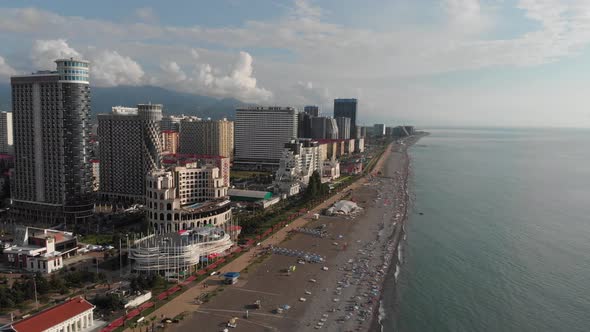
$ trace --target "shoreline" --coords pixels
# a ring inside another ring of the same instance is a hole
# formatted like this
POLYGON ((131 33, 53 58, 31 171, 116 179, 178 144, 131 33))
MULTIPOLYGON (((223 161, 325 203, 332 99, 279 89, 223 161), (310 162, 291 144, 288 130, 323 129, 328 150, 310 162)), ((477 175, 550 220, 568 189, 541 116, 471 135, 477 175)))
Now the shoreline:
MULTIPOLYGON (((229 319, 237 316, 240 320, 240 329, 244 331, 290 331, 309 330, 314 328, 334 331, 367 330, 377 321, 384 282, 393 265, 393 259, 397 254, 397 245, 403 236, 403 222, 391 222, 400 206, 404 207, 404 219, 407 218, 407 183, 409 175, 407 149, 423 136, 419 135, 406 139, 404 144, 389 144, 372 170, 372 174, 359 179, 305 216, 293 222, 259 247, 246 254, 250 260, 242 263, 243 276, 237 285, 225 287, 214 277, 207 279, 207 292, 214 291, 216 295, 207 304, 193 305, 194 294, 206 292, 199 287, 187 291, 163 307, 190 314, 178 325, 169 327, 175 331, 191 331, 196 323, 205 330, 217 330, 229 319), (364 208, 362 214, 357 216, 321 217, 319 221, 311 218, 313 214, 341 199, 351 199, 364 208), (270 245, 317 253, 327 258, 325 263, 299 265, 294 257, 263 254, 270 245), (332 238, 325 239, 299 233, 286 233, 290 228, 325 226, 332 238), (351 319, 346 313, 347 303, 357 298, 358 315, 351 319), (255 300, 264 304, 260 310, 247 310, 255 300), (276 308, 287 304, 291 309, 282 314, 274 313, 276 308), (296 266, 297 272, 285 274, 284 269, 290 266, 296 266), (398 197, 398 190, 404 191, 403 197, 398 197)), ((223 271, 228 271, 234 267, 224 267, 223 271)), ((157 310, 156 317, 163 310, 157 310)))
MULTIPOLYGON (((218 282, 217 277, 209 277, 197 283, 191 285, 183 292, 171 300, 167 302, 146 316, 146 320, 167 317, 174 317, 192 312, 200 307, 199 305, 194 305, 194 299, 205 293, 213 291, 223 287, 223 284, 218 282)), ((306 215, 299 217, 291 222, 286 227, 279 230, 272 235, 261 242, 261 247, 280 244, 288 240, 289 232, 292 228, 303 227, 311 221, 314 214, 323 210, 339 200, 343 199, 351 192, 366 183, 369 175, 366 175, 344 188, 324 202, 311 209, 306 215)), ((259 253, 259 248, 254 247, 223 267, 224 271, 246 271, 251 267, 255 268, 257 264, 256 260, 259 253)), ((380 169, 389 155, 391 144, 383 153, 373 169, 373 174, 376 174, 378 169, 380 169)), ((131 329, 126 327, 125 332, 131 329)), ((171 325, 170 328, 175 329, 171 325)))
POLYGON ((381 295, 379 303, 374 311, 372 320, 370 326, 369 331, 383 331, 382 319, 388 314, 391 315, 392 313, 385 313, 383 293, 384 295, 385 281, 392 280, 396 284, 392 286, 397 293, 397 284, 401 266, 403 263, 403 243, 406 239, 406 230, 405 226, 408 221, 410 208, 411 198, 409 190, 409 182, 411 174, 411 166, 409 153, 408 149, 415 144, 423 137, 429 134, 425 132, 419 135, 412 137, 410 142, 405 145, 402 152, 404 160, 403 173, 400 182, 402 188, 397 192, 402 195, 401 203, 402 209, 399 224, 390 238, 389 245, 393 249, 389 258, 389 262, 385 259, 385 263, 389 263, 381 288, 381 295))

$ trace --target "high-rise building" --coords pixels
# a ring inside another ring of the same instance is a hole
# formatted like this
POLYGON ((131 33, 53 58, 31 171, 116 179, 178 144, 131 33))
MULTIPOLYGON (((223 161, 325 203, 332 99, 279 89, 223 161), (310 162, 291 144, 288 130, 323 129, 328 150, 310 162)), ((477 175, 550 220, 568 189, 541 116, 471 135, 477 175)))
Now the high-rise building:
POLYGON ((391 137, 393 134, 393 127, 389 126, 386 126, 385 129, 385 136, 387 137, 391 137))
POLYGON ((138 202, 143 202, 145 191, 145 178, 148 173, 161 167, 162 155, 162 142, 160 134, 160 121, 162 117, 162 104, 139 104, 137 108, 113 107, 112 113, 98 115, 99 128, 98 132, 100 147, 99 153, 100 157, 100 179, 99 192, 101 199, 111 202, 131 203, 138 202))
POLYGON ((301 138, 311 138, 312 136, 312 120, 313 116, 305 112, 299 112, 298 115, 298 137, 301 138))
POLYGON ((357 125, 357 99, 334 99, 334 118, 342 117, 346 117, 351 119, 350 130, 351 135, 357 133, 356 129, 357 125))
POLYGON ((12 189, 13 205, 11 211, 11 218, 18 222, 49 224, 65 223, 69 225, 88 221, 93 212, 92 177, 92 170, 89 158, 88 140, 90 135, 90 107, 89 62, 72 58, 56 60, 57 71, 40 71, 36 73, 11 77, 12 94, 13 125, 15 141, 15 169, 12 189))
POLYGON ((99 190, 100 180, 100 161, 97 159, 91 159, 92 169, 92 187, 95 192, 99 190))
POLYGON ((277 169, 284 145, 298 135, 297 110, 291 107, 250 107, 236 110, 235 135, 235 160, 234 165, 241 168, 258 169, 277 169))
POLYGON ((337 117, 339 118, 335 118, 337 124, 338 130, 338 138, 341 139, 350 139, 351 137, 351 122, 350 118, 344 117, 337 117))
POLYGON ((180 121, 179 148, 179 152, 183 154, 205 155, 220 156, 233 158, 234 142, 234 122, 226 119, 218 120, 198 120, 187 118, 180 121))
POLYGON ((374 124, 373 131, 373 135, 377 137, 380 137, 385 135, 385 125, 383 124, 374 124))
POLYGON ((187 116, 183 114, 181 115, 173 115, 163 116, 161 121, 160 123, 160 127, 162 131, 166 131, 170 130, 174 131, 179 132, 180 128, 180 122, 185 119, 188 119, 199 120, 201 119, 195 116, 187 116))
POLYGON ((367 136, 367 127, 365 126, 357 126, 358 130, 357 131, 360 135, 361 136, 356 138, 366 138, 367 136))
POLYGON ((314 105, 304 106, 304 112, 312 117, 318 117, 319 115, 319 107, 314 105))
POLYGON ((162 130, 161 132, 163 153, 168 154, 175 154, 178 152, 179 140, 179 133, 178 131, 170 130, 162 130))
POLYGON ((315 117, 311 119, 312 125, 312 138, 317 139, 339 139, 339 134, 338 127, 335 119, 326 117, 315 117))
POLYGON ((3 111, 0 114, 0 154, 8 154, 12 155, 14 153, 13 138, 13 126, 12 113, 3 111))

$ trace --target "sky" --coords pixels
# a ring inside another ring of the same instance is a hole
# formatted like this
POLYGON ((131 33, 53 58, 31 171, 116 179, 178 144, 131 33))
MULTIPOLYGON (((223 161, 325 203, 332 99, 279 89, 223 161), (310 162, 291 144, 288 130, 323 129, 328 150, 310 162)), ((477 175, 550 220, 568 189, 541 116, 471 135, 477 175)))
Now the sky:
POLYGON ((60 57, 81 57, 91 61, 91 84, 97 86, 152 85, 178 91, 221 98, 232 97, 249 103, 302 107, 308 104, 318 104, 323 114, 332 115, 333 98, 359 98, 359 123, 412 124, 424 126, 590 127, 590 0, 322 0, 111 1, 0 1, 0 82, 9 83, 9 76, 55 67, 53 60, 60 57))

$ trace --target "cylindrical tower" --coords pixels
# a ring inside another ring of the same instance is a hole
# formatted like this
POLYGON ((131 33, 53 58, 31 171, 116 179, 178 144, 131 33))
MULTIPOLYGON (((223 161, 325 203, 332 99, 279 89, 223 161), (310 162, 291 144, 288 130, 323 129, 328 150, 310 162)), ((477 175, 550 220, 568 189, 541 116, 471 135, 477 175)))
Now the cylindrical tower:
POLYGON ((64 194, 64 211, 67 222, 85 222, 92 215, 93 209, 92 171, 88 146, 90 131, 90 108, 89 61, 70 58, 55 60, 61 86, 61 98, 63 114, 62 130, 63 134, 63 170, 64 194))

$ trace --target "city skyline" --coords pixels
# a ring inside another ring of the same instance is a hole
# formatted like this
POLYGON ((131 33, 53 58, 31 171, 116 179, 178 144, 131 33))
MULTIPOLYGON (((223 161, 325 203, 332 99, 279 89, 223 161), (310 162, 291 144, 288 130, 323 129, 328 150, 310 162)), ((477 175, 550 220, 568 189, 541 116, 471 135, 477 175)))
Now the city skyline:
POLYGON ((0 80, 8 82, 8 76, 40 69, 51 69, 47 61, 64 56, 81 56, 93 62, 93 84, 97 86, 153 85, 190 93, 219 97, 234 97, 242 101, 262 105, 291 105, 300 108, 308 104, 318 104, 322 110, 332 110, 332 99, 354 97, 359 99, 359 123, 416 123, 423 126, 469 125, 482 126, 548 126, 589 127, 590 123, 584 105, 585 70, 588 66, 585 47, 590 41, 586 25, 590 4, 580 1, 519 1, 512 3, 490 0, 402 1, 392 2, 375 1, 374 5, 360 8, 350 1, 261 1, 246 4, 228 0, 215 4, 181 1, 174 7, 153 1, 119 4, 120 10, 114 14, 106 3, 70 6, 65 2, 30 1, 17 8, 0 8, 0 15, 3 49, 0 53, 0 80))

